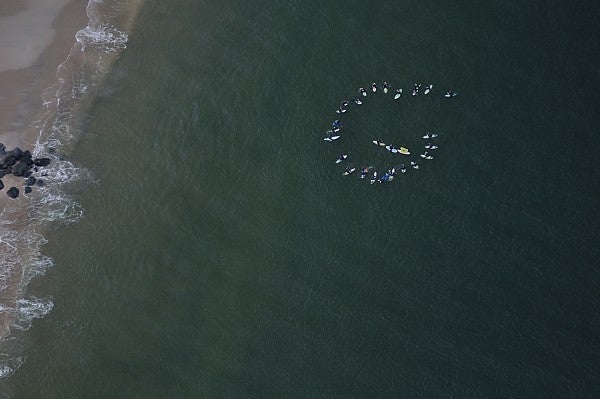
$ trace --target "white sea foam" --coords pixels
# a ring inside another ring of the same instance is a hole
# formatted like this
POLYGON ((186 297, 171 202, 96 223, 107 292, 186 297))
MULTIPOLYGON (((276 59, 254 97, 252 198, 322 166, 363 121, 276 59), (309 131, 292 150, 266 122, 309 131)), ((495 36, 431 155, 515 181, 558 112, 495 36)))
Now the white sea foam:
POLYGON ((15 357, 9 354, 0 354, 0 379, 7 377, 13 374, 17 370, 19 369, 23 362, 23 358, 19 356, 15 357))
POLYGON ((83 51, 91 47, 97 50, 101 50, 105 52, 113 52, 127 48, 128 35, 124 32, 119 30, 115 27, 108 24, 98 23, 99 24, 90 25, 76 33, 76 40, 81 44, 83 51))
POLYGON ((31 297, 26 299, 24 298, 17 300, 16 317, 13 319, 12 326, 20 330, 28 330, 31 326, 34 319, 43 317, 53 309, 54 304, 51 298, 41 298, 31 297))

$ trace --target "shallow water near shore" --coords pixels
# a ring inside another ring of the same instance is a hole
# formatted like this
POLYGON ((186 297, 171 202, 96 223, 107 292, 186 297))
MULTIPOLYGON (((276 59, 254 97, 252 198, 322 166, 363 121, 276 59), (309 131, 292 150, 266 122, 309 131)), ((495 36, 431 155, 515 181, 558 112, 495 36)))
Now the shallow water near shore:
POLYGON ((54 308, 28 331, 22 368, 0 383, 5 397, 77 398, 82 397, 564 397, 576 392, 582 398, 600 394, 598 292, 598 169, 597 156, 588 149, 597 146, 594 93, 570 89, 599 82, 590 42, 573 42, 588 26, 577 8, 540 10, 528 3, 496 2, 470 9, 442 2, 390 2, 375 6, 357 2, 209 2, 148 0, 141 10, 126 46, 80 121, 81 133, 67 159, 91 175, 70 185, 68 193, 86 213, 75 224, 50 224, 44 252, 56 266, 29 284, 29 294, 53 298, 54 308), (387 184, 371 185, 355 176, 343 177, 335 159, 342 150, 380 168, 396 164, 386 152, 376 152, 371 142, 379 133, 418 152, 426 130, 439 132, 437 158, 387 184), (356 95, 358 87, 386 80, 406 93, 397 103, 379 91, 341 117, 334 112, 340 101, 356 95), (347 135, 335 143, 324 143, 323 134, 337 117, 347 122, 347 135), (434 83, 431 97, 408 95, 413 82, 434 83), (440 94, 452 88, 460 95, 447 101, 440 94))

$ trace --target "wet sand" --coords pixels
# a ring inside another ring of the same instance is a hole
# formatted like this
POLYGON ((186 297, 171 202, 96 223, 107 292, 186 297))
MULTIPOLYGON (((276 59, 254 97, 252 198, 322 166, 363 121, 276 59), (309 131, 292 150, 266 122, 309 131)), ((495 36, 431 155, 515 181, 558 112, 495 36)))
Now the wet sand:
MULTIPOLYGON (((35 124, 44 108, 42 97, 43 91, 57 82, 57 67, 66 59, 75 42, 75 33, 86 26, 88 22, 86 11, 88 0, 1 0, 0 5, 0 142, 4 143, 9 150, 18 145, 21 149, 32 149, 38 136, 38 131, 35 124)), ((9 201, 14 201, 5 194, 9 187, 16 186, 22 193, 23 179, 12 176, 2 177, 5 187, 0 193, 0 216, 9 201)), ((0 338, 7 332, 8 320, 0 320, 0 338)), ((1 292, 2 301, 8 304, 15 293, 1 292)), ((4 249, 0 245, 0 256, 4 249)), ((20 196, 16 201, 24 200, 20 196)))

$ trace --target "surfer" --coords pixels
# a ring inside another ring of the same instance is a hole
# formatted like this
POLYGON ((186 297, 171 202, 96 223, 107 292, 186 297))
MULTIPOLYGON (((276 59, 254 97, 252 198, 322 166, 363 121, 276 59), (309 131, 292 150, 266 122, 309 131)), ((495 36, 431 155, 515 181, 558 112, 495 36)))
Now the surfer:
POLYGON ((366 167, 361 170, 360 178, 363 179, 368 175, 369 171, 369 167, 366 167))
POLYGON ((402 95, 403 90, 401 89, 403 88, 400 88, 396 90, 396 93, 394 97, 395 100, 399 99, 402 95))
POLYGON ((343 127, 343 125, 341 121, 339 120, 335 120, 332 124, 333 127, 335 128, 339 128, 343 127))
POLYGON ((372 88, 372 92, 376 92, 377 91, 377 87, 376 83, 372 83, 371 88, 372 88))
POLYGON ((357 98, 353 100, 355 101, 354 102, 358 105, 362 105, 362 101, 358 98, 357 98))
POLYGON ((374 171, 373 175, 370 181, 370 184, 374 184, 377 179, 377 171, 374 171))
POLYGON ((401 163, 400 170, 402 173, 406 173, 406 168, 404 164, 402 164, 401 163))
POLYGON ((416 96, 418 93, 421 86, 421 84, 419 84, 415 83, 414 86, 412 93, 413 96, 416 96))
POLYGON ((336 163, 340 163, 348 158, 348 154, 346 153, 347 154, 342 154, 337 158, 336 163))
POLYGON ((361 96, 367 96, 367 92, 363 89, 365 88, 360 87, 359 89, 359 93, 363 95, 361 96))
POLYGON ((447 91, 444 95, 444 97, 449 98, 454 97, 458 94, 454 92, 450 90, 451 91, 447 91))
POLYGON ((389 88, 389 85, 387 81, 384 81, 382 85, 382 90, 383 88, 384 93, 387 93, 389 88))

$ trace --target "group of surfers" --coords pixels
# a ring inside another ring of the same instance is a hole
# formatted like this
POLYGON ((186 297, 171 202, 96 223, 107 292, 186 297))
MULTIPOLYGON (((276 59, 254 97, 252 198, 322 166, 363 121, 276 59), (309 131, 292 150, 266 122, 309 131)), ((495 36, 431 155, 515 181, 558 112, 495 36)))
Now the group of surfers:
MULTIPOLYGON (((373 166, 370 166, 361 168, 360 177, 362 179, 366 178, 373 169, 373 173, 370 179, 370 183, 373 184, 377 181, 380 183, 388 182, 393 180, 396 173, 396 168, 393 167, 382 174, 378 174, 378 173, 373 166)), ((338 156, 336 163, 348 162, 349 153, 343 153, 338 156)), ((356 171, 356 168, 348 164, 343 174, 345 176, 352 174, 356 171)), ((433 157, 427 150, 422 154, 420 154, 421 158, 432 161, 433 157)), ((438 146, 431 143, 426 143, 425 149, 432 151, 438 148, 438 146)), ((437 134, 433 133, 427 133, 422 139, 431 139, 437 137, 437 134)), ((413 169, 418 170, 420 166, 414 161, 410 161, 410 165, 413 169)), ((407 169, 404 163, 399 166, 400 173, 406 173, 407 169)), ((373 140, 374 143, 385 146, 385 144, 378 140, 373 140)), ((388 149, 388 150, 393 149, 393 146, 390 145, 388 149)))
MULTIPOLYGON (((380 183, 388 182, 393 180, 396 173, 396 168, 394 167, 379 175, 373 166, 361 167, 360 178, 365 179, 373 169, 373 173, 370 179, 370 183, 373 184, 378 181, 380 183)), ((327 135, 324 141, 334 141, 340 138, 339 132, 344 125, 339 119, 332 122, 332 129, 327 131, 327 135)), ((411 155, 407 148, 401 147, 399 149, 390 144, 389 146, 377 139, 372 141, 376 145, 383 146, 392 153, 398 153, 406 155, 411 155)), ((356 105, 363 105, 360 96, 367 97, 367 92, 363 87, 359 87, 359 97, 352 100, 356 105)), ((340 114, 347 112, 350 101, 346 100, 341 103, 336 112, 340 114)), ((422 84, 415 83, 413 87, 412 94, 414 96, 418 95, 422 88, 422 84)), ((392 88, 386 80, 379 86, 385 94, 392 88)), ((349 175, 355 172, 357 168, 347 165, 343 175, 349 175)), ((341 163, 348 160, 348 154, 344 153, 337 158, 336 163, 341 163)), ((424 96, 430 94, 433 84, 427 84, 423 91, 424 96)), ((428 150, 419 156, 430 161, 433 157, 428 150)), ((442 95, 447 98, 455 97, 458 94, 450 90, 442 95)), ((402 96, 403 88, 398 88, 393 100, 397 100, 402 96)), ((425 145, 425 149, 430 150, 436 150, 438 146, 429 143, 425 145)), ((434 133, 427 133, 422 139, 432 139, 438 136, 434 133)), ((419 165, 415 161, 410 161, 410 166, 414 169, 419 169, 419 165)), ((374 94, 378 89, 378 85, 372 82, 371 90, 374 94)), ((406 173, 407 169, 403 163, 399 167, 400 173, 406 173)))

